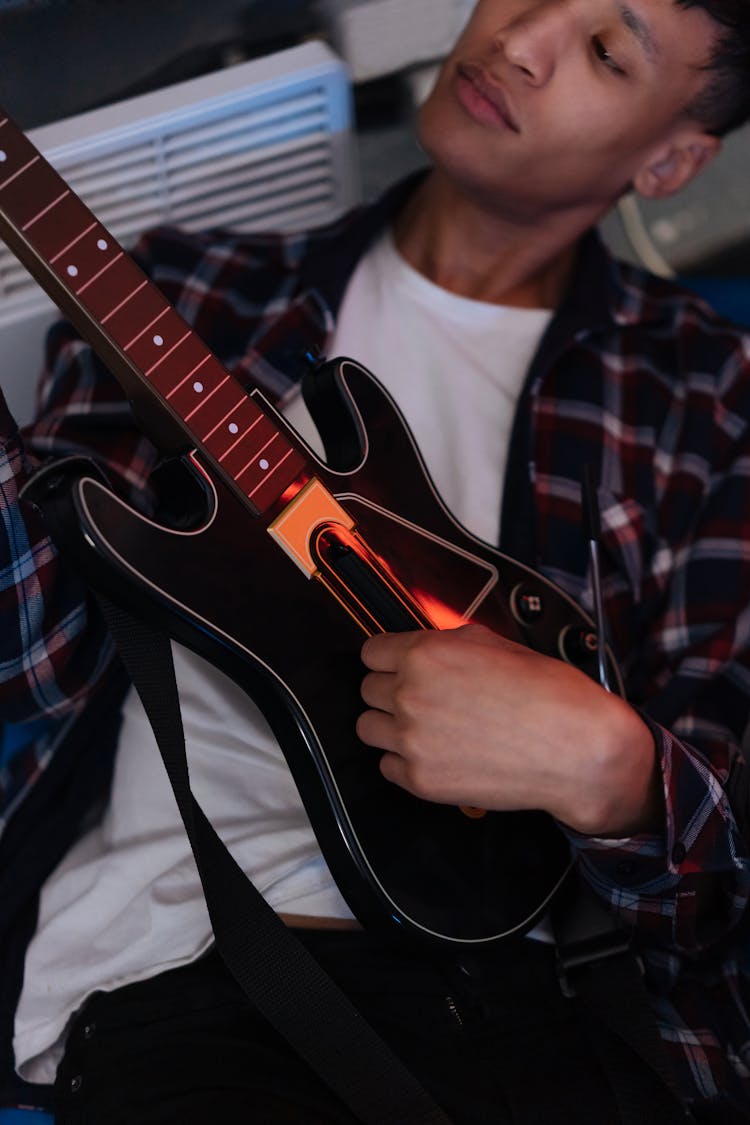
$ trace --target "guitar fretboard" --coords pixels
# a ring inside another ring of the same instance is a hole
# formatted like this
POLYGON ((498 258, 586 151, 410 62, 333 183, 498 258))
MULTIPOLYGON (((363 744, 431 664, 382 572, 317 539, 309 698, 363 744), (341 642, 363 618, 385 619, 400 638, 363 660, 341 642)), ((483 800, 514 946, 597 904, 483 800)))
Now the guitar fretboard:
POLYGON ((92 327, 110 343, 105 360, 126 388, 136 375, 184 427, 188 444, 197 447, 238 489, 257 513, 266 511, 306 467, 305 459, 212 353, 92 213, 10 119, 0 109, 0 232, 26 267, 55 300, 59 298, 58 287, 73 300, 66 310, 84 336, 92 327), (118 371, 118 356, 125 361, 118 371))

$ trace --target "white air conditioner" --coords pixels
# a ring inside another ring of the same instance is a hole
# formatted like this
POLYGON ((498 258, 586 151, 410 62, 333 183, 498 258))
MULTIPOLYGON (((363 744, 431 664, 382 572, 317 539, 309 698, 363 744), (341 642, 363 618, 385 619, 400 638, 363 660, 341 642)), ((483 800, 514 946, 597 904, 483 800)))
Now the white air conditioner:
MULTIPOLYGON (((313 227, 335 218, 357 200, 358 190, 348 71, 324 43, 309 43, 29 131, 29 137, 115 237, 128 247, 144 229, 164 221, 193 229, 228 226, 238 230, 294 230, 313 227)), ((30 417, 45 328, 57 316, 54 306, 6 248, 0 242, 0 380, 11 410, 21 422, 30 417)))

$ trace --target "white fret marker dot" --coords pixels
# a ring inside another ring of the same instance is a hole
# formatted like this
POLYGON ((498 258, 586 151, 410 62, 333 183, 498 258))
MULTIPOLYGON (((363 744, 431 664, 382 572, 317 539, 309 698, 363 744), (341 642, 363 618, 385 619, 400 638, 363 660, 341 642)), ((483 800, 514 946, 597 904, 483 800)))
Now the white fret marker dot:
POLYGON ((7 159, 7 155, 5 151, 4 150, 0 150, 0 162, 5 162, 7 159))
POLYGON ((196 393, 200 393, 204 390, 204 386, 201 382, 197 381, 193 384, 193 388, 196 393))
POLYGON ((265 459, 261 459, 259 463, 260 468, 264 471, 268 470, 269 466, 269 462, 265 459))
POLYGON ((231 434, 237 434, 239 429, 238 425, 233 422, 228 425, 228 429, 231 434))
POLYGON ((69 276, 74 277, 78 276, 78 268, 74 265, 69 265, 66 271, 69 276))
POLYGON ((157 334, 153 338, 153 343, 157 346, 162 346, 164 342, 163 337, 157 334))
POLYGON ((106 240, 101 237, 97 242, 98 249, 103 251, 108 248, 108 244, 106 240))

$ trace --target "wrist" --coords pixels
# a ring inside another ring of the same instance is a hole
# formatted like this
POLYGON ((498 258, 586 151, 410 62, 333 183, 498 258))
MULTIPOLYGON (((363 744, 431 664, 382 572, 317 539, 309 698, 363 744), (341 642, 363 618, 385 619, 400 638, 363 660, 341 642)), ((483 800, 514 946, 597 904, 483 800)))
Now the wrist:
POLYGON ((609 697, 618 706, 610 708, 609 720, 600 737, 592 736, 592 742, 598 749, 591 756, 588 783, 582 800, 579 796, 574 816, 559 818, 571 828, 586 835, 614 838, 661 833, 664 824, 665 812, 662 775, 655 740, 648 726, 635 710, 619 698, 609 697))

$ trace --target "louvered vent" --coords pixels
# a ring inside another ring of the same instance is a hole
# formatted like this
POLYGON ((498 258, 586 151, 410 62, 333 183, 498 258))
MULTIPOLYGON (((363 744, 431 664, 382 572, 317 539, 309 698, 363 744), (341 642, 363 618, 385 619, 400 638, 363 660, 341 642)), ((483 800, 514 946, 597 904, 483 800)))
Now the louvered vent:
MULTIPOLYGON (((127 247, 145 229, 159 222, 176 223, 195 230, 223 225, 241 230, 302 229, 330 220, 354 203, 357 194, 348 77, 342 63, 322 44, 314 42, 28 132, 31 139, 103 223, 127 247)), ((7 366, 12 355, 20 391, 4 383, 6 394, 17 415, 28 415, 29 387, 38 364, 41 326, 54 315, 52 305, 11 253, 0 243, 0 334, 7 366)))

